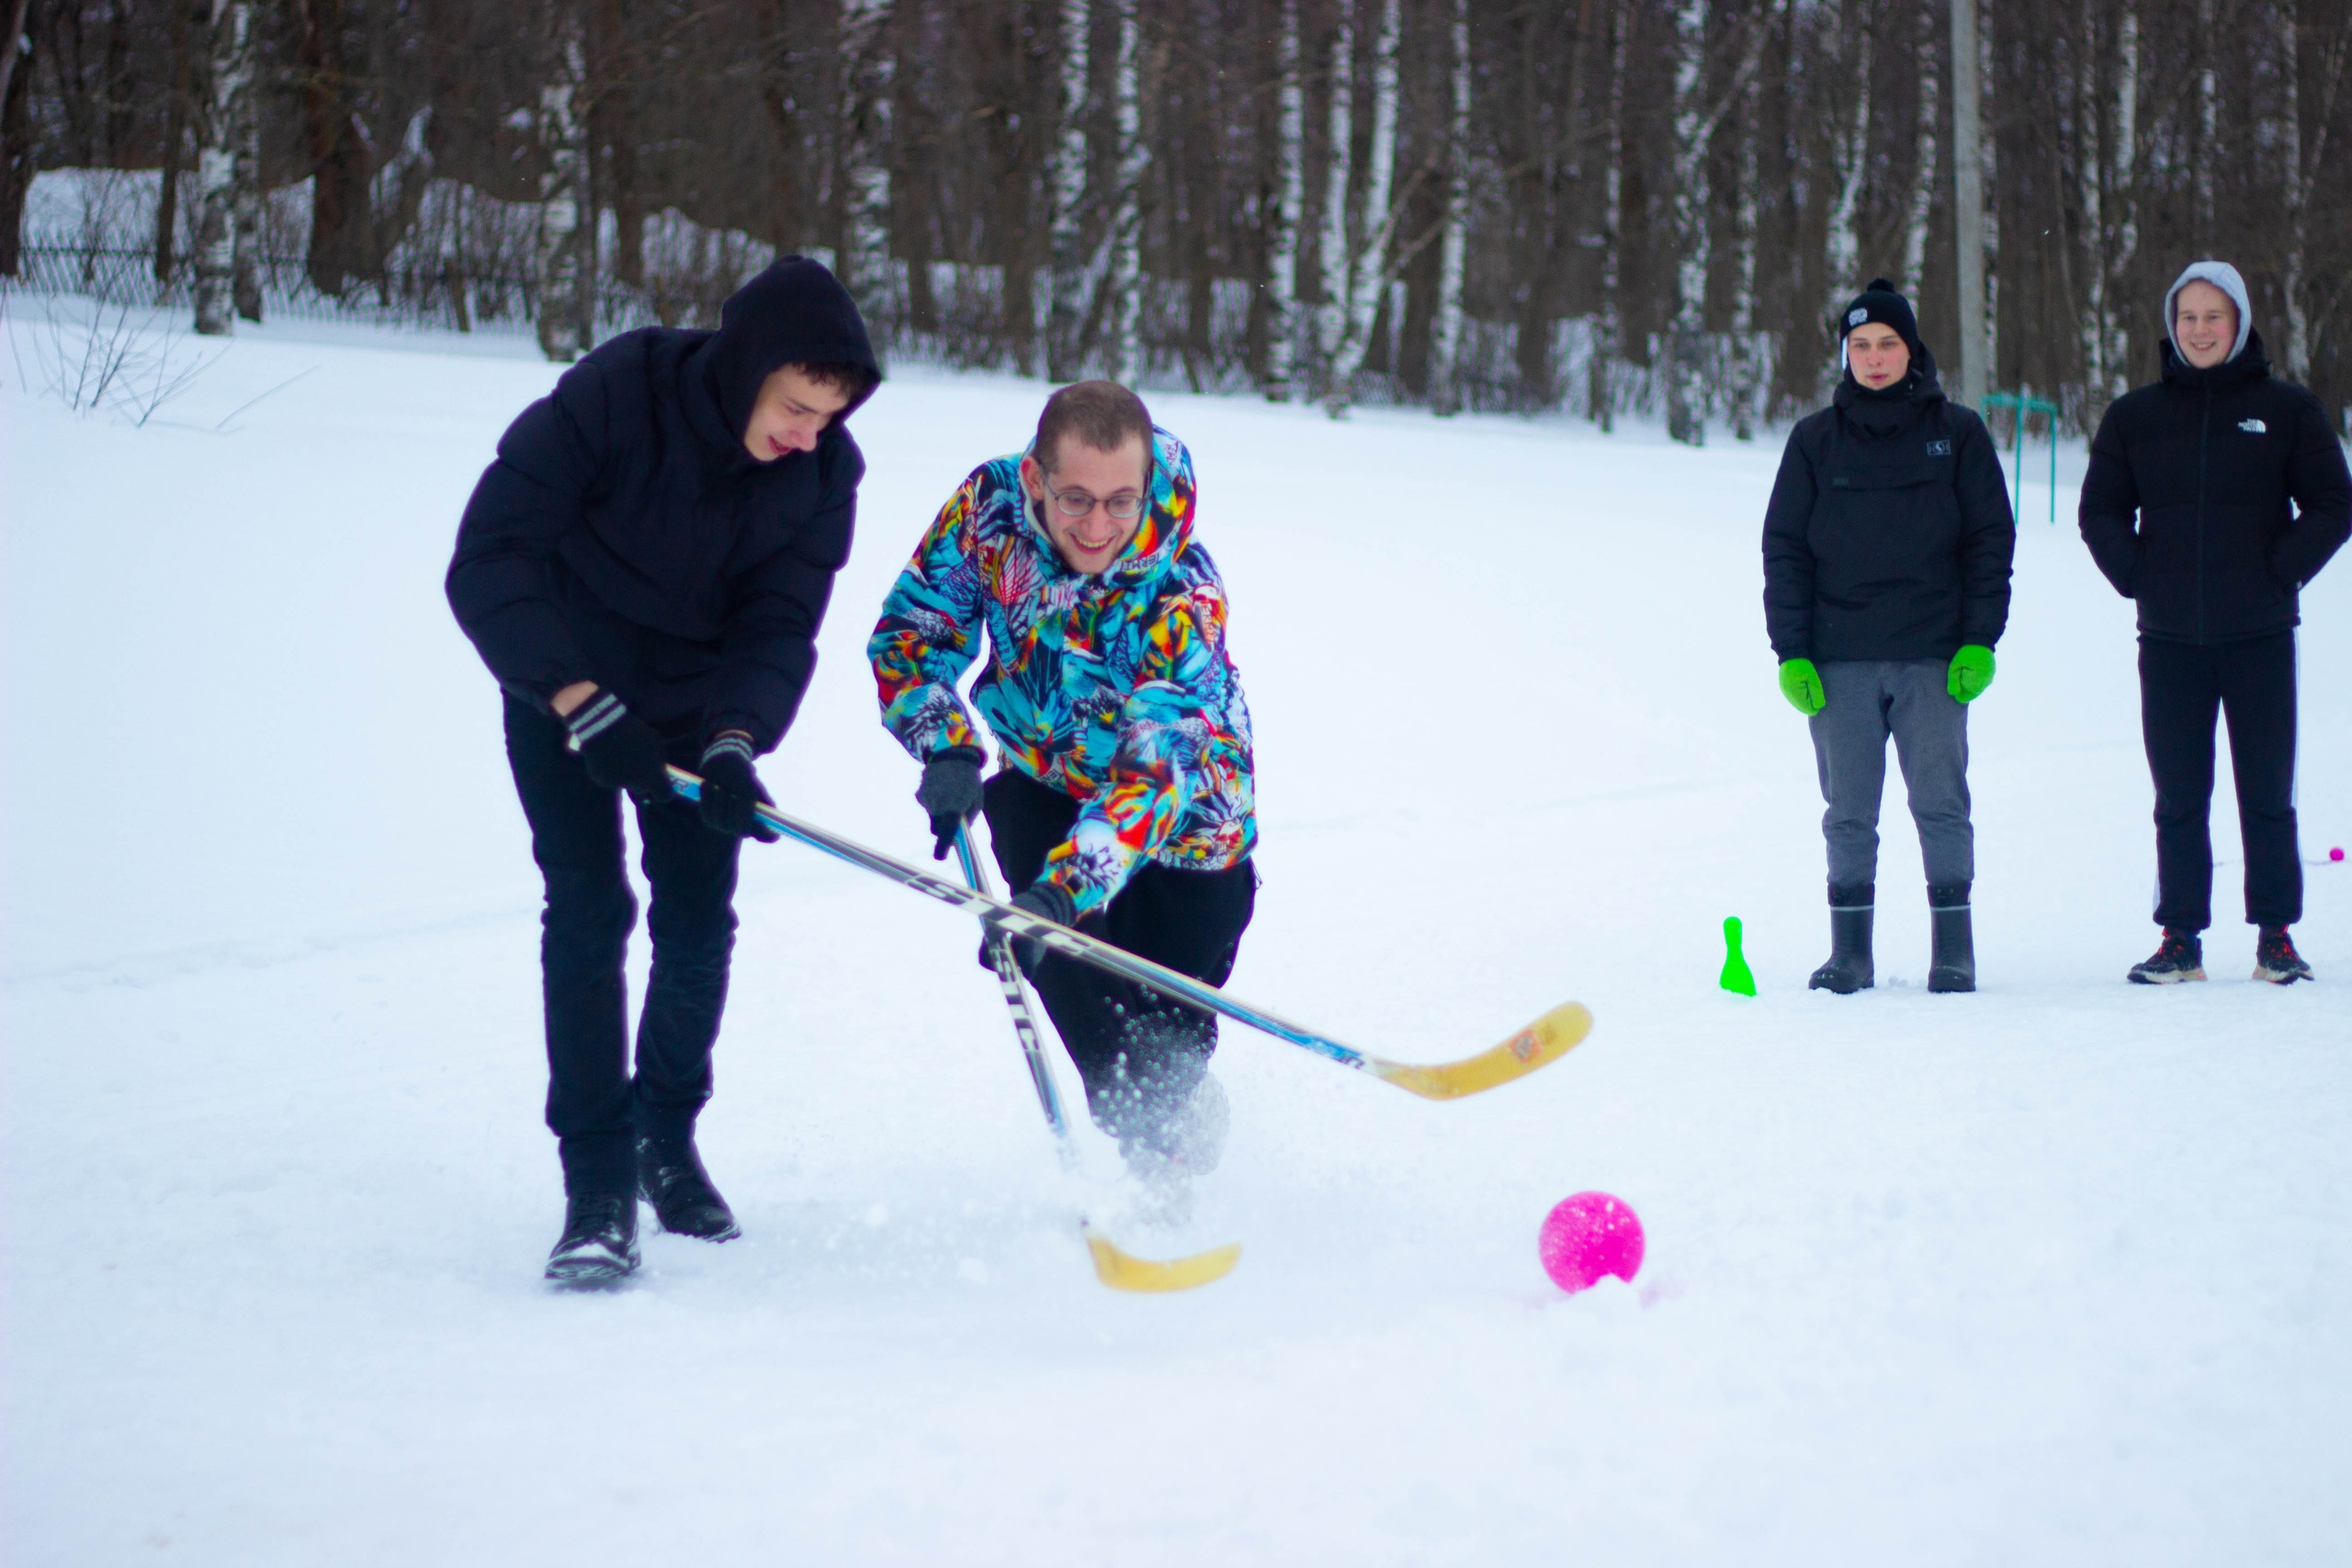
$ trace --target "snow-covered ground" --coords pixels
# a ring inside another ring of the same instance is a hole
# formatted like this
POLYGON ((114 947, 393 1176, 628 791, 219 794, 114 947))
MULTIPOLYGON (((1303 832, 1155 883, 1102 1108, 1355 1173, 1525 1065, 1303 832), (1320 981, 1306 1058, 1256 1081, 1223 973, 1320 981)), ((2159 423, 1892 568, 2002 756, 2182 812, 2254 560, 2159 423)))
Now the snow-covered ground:
MULTIPOLYGON (((747 850, 737 978, 704 1145, 748 1233, 724 1248, 650 1235, 643 1282, 615 1297, 550 1296, 537 1272, 561 1213, 538 1042, 535 880, 499 745, 496 694, 447 615, 438 585, 457 513, 499 430, 556 372, 447 342, 252 332, 143 429, 8 387, 0 409, 6 523, 6 1549, 20 1564, 706 1563, 2324 1563, 2352 1532, 2352 865, 2313 865, 2301 945, 2323 979, 2284 991, 2250 984, 2227 784, 2210 986, 2127 988, 2121 972, 2152 946, 2150 795, 2138 743, 2130 609, 2098 579, 2067 518, 2030 482, 2000 681, 1973 711, 1981 993, 1930 998, 1917 845, 1890 784, 1878 991, 1842 1000, 1803 989, 1826 940, 1814 771, 1804 726, 1777 695, 1759 618, 1757 530, 1779 443, 1686 449, 1567 425, 1153 398, 1194 452, 1261 743, 1265 886, 1233 989, 1393 1056, 1456 1056, 1573 996, 1600 1020, 1588 1043, 1538 1077, 1460 1104, 1425 1104, 1236 1030, 1219 1057, 1236 1131, 1192 1228, 1125 1238, 1144 1253, 1245 1241, 1230 1280, 1181 1298, 1118 1297, 1092 1282, 1000 1007, 956 917, 791 845, 747 850), (1533 1236, 1551 1202, 1594 1187, 1633 1202, 1650 1234, 1641 1280, 1564 1298, 1540 1274, 1533 1236), (1746 919, 1759 998, 1716 989, 1724 915, 1746 919)), ((789 807, 875 845, 920 852, 913 769, 878 728, 861 649, 885 586, 958 477, 1024 438, 1039 387, 906 370, 856 422, 873 468, 813 696, 769 777, 789 807)), ((2352 840, 2352 560, 2306 597, 2301 797, 2307 858, 2352 840)))

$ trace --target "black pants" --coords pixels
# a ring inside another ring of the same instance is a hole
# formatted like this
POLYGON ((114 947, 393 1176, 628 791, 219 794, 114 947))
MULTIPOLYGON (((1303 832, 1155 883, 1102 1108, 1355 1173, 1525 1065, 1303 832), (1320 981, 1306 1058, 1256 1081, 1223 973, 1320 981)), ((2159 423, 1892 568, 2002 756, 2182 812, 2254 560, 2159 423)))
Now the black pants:
POLYGON ((626 876, 619 792, 594 784, 557 722, 510 695, 504 707, 507 752, 547 889, 541 948, 547 1047, 550 1076, 545 1119, 558 1137, 568 1193, 634 1191, 633 1137, 688 1135, 712 1089, 710 1055, 723 1010, 736 919, 731 906, 741 840, 707 829, 692 807, 682 803, 637 809, 644 874, 650 886, 651 969, 637 1037, 635 1078, 629 1066, 624 957, 637 907, 626 876))
MULTIPOLYGON (((1070 959, 1049 953, 1036 970, 1035 987, 1084 1083, 1091 1114, 1100 1126, 1124 1142, 1149 1141, 1195 1089, 1216 1046, 1216 1017, 1070 959)), ((1103 941, 1216 987, 1228 978, 1254 908, 1256 871, 1245 861, 1221 871, 1193 873, 1147 861, 1106 906, 1080 920, 1080 929, 1103 941)), ((1069 837, 1080 803, 1015 771, 991 776, 984 789, 984 807, 999 867, 1016 895, 1038 879, 1047 852, 1069 837)))
POLYGON ((2142 638, 2140 655, 2143 737, 2155 789, 2159 886, 2154 919, 2166 929, 2197 933, 2211 925, 2212 863, 2209 822, 2214 776, 2216 709, 2226 718, 2244 853, 2246 921, 2262 926, 2291 925, 2302 913, 2302 871, 2293 796, 2296 736, 2296 648, 2291 630, 2261 637, 2205 647, 2142 638))

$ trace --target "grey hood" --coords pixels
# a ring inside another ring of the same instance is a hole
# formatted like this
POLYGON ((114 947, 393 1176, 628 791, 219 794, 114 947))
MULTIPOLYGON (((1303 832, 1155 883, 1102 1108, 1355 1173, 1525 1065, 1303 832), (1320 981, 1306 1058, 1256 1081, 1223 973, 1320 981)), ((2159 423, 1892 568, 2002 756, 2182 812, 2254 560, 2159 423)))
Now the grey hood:
POLYGON ((2179 291, 2190 282, 2203 281, 2222 291, 2233 301, 2237 312, 2237 334, 2226 364, 2244 353, 2253 330, 2248 291, 2242 276, 2234 266, 2225 262, 2209 260, 2191 263, 2167 289, 2163 309, 2165 337, 2185 364, 2187 357, 2174 335, 2175 303, 2179 291))

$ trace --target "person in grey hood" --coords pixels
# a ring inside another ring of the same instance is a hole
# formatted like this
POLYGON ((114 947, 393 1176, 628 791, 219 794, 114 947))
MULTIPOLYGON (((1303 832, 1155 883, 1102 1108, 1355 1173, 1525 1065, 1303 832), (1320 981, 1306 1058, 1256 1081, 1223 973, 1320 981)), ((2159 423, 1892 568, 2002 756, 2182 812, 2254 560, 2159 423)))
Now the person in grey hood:
POLYGON ((2079 530, 2102 573, 2137 605, 2143 739, 2156 795, 2158 951, 2128 973, 2135 984, 2204 980, 2200 935, 2211 922, 2212 864, 2210 828, 2217 717, 2227 721, 2244 852, 2245 919, 2258 928, 2254 978, 2285 985, 2312 976, 2288 933, 2302 911, 2302 877, 2294 801, 2299 594, 2352 532, 2352 474, 2316 397, 2270 373, 2243 278, 2232 265, 2208 260, 2189 265, 2165 295, 2161 378, 2116 400, 2101 418, 2080 496, 2079 530))
POLYGON ((843 423, 880 379, 857 306, 824 265, 787 256, 727 299, 717 332, 643 328, 601 344, 514 420, 468 502, 446 583, 450 606, 503 693, 506 750, 547 888, 541 953, 550 1084, 545 1116, 558 1139, 567 1196, 567 1224, 546 1270, 559 1285, 608 1284, 638 1267, 637 1207, 641 1192, 667 1231, 720 1242, 739 1234, 732 1212, 707 1178, 693 1134, 707 1099, 736 923, 731 903, 741 837, 775 838, 754 812, 769 797, 753 767, 790 727, 815 664, 814 640, 850 547, 864 459, 843 423), (625 873, 620 800, 633 799, 650 898, 652 962, 630 1069, 623 953, 637 909, 625 873), (675 795, 666 768, 677 763, 704 776, 698 806, 675 795))
POLYGON ((2006 626, 2016 529, 1997 460, 1979 416, 1947 400, 1907 299, 1880 278, 1851 301, 1834 325, 1843 340, 1847 368, 1830 405, 1792 428, 1769 504, 1763 536, 1766 621, 1784 696, 1809 719, 1823 797, 1833 952, 1809 984, 1843 995, 1872 986, 1877 830, 1889 738, 1895 744, 1921 848, 1934 933, 1928 989, 1957 993, 1975 989, 1971 895, 1975 865, 1967 769, 1967 706, 1993 682, 1995 648, 2006 626))

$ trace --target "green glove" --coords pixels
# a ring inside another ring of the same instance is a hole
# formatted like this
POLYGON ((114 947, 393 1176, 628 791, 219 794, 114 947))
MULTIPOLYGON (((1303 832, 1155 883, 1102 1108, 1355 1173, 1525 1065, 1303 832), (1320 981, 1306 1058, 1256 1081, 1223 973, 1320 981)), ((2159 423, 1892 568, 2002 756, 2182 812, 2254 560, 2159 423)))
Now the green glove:
POLYGON ((1817 713, 1826 705, 1826 696, 1817 670, 1810 660, 1800 658, 1783 661, 1779 668, 1779 684, 1783 694, 1799 712, 1809 717, 1817 713))
POLYGON ((1982 694, 1993 682, 1996 671, 1995 656, 1991 649, 1979 645, 1963 645, 1952 657, 1948 671, 1948 690, 1951 696, 1964 705, 1982 694))

